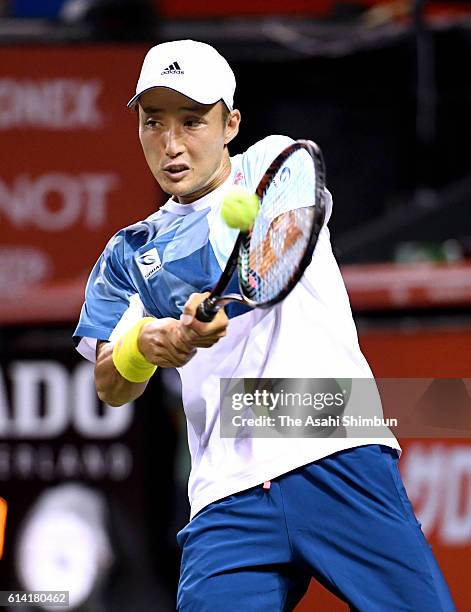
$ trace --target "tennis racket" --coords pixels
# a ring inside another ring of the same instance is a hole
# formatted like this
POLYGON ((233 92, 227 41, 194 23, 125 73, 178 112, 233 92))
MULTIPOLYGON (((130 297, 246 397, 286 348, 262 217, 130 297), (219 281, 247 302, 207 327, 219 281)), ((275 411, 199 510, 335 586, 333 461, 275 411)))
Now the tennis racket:
POLYGON ((214 318, 221 307, 232 300, 253 308, 257 307, 266 308, 278 303, 286 297, 300 279, 311 260, 325 218, 324 190, 325 186, 325 167, 320 149, 314 142, 307 140, 298 140, 284 149, 269 166, 255 191, 260 200, 260 209, 252 227, 248 232, 240 232, 225 268, 210 295, 198 307, 196 317, 199 321, 208 322, 214 318), (223 294, 237 268, 240 294, 223 294))

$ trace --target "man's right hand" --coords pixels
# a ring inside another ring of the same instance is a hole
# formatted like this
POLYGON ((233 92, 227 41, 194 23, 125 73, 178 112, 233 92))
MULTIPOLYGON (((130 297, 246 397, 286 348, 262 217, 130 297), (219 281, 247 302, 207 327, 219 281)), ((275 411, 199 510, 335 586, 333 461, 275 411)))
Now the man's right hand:
MULTIPOLYGON (((141 329, 138 340, 138 347, 143 356, 150 362, 161 367, 180 367, 186 364, 196 353, 196 348, 186 340, 181 332, 182 323, 178 320, 170 318, 155 319, 145 324, 141 329)), ((95 384, 98 395, 101 400, 113 406, 118 406, 138 398, 145 391, 148 381, 138 383, 130 381, 122 377, 116 368, 113 359, 113 345, 108 342, 97 342, 97 356, 95 368, 95 384)))
MULTIPOLYGON (((192 294, 186 303, 180 321, 172 318, 155 319, 145 324, 141 329, 138 340, 138 348, 147 361, 161 367, 181 367, 188 363, 196 353, 197 348, 207 348, 212 346, 227 334, 228 319, 223 308, 219 311, 214 320, 208 323, 203 323, 196 320, 195 315, 198 304, 210 294, 192 294)), ((97 356, 95 368, 95 383, 98 395, 102 401, 114 406, 118 406, 136 399, 144 392, 148 381, 141 383, 133 383, 123 378, 116 369, 113 360, 113 345, 108 342, 98 341, 97 346, 97 356)))
POLYGON ((210 293, 201 294, 192 294, 189 298, 184 307, 181 319, 177 320, 172 318, 156 319, 143 326, 138 339, 138 347, 140 351, 149 362, 162 367, 180 367, 186 364, 196 353, 196 348, 207 348, 213 345, 227 334, 228 319, 222 307, 214 320, 208 323, 202 323, 196 320, 195 316, 197 307, 210 293))
POLYGON ((178 320, 171 318, 166 318, 162 319, 156 319, 144 325, 140 333, 138 341, 138 348, 143 355, 149 362, 162 367, 180 367, 186 364, 196 353, 196 349, 184 336, 181 329, 182 323, 178 320))

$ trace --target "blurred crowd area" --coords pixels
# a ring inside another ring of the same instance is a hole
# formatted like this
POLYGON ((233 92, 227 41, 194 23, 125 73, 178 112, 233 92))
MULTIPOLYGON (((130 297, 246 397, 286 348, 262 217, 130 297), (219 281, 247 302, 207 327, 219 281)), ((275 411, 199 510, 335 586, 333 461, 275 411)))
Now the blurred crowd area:
POLYGON ((116 12, 123 7, 130 9, 140 4, 147 6, 149 12, 153 13, 155 8, 152 2, 146 0, 134 2, 130 0, 119 0, 115 1, 105 0, 42 0, 39 2, 35 0, 2 0, 1 4, 3 16, 23 19, 28 18, 32 18, 36 19, 41 18, 57 21, 70 19, 73 13, 77 19, 84 18, 91 11, 111 11, 116 12))

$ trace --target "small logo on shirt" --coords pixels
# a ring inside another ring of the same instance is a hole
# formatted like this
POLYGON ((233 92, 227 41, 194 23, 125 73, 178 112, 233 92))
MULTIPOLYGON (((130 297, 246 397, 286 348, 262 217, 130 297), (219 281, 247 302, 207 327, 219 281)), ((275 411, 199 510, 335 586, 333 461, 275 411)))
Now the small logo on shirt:
POLYGON ((177 61, 175 61, 166 68, 161 72, 161 75, 170 74, 184 74, 184 72, 180 67, 177 61))
POLYGON ((235 176, 234 183, 235 185, 239 185, 244 181, 244 177, 243 173, 239 170, 238 170, 235 176))
POLYGON ((136 261, 140 271, 144 279, 148 279, 152 277, 161 267, 161 261, 156 248, 154 248, 136 257, 136 261))

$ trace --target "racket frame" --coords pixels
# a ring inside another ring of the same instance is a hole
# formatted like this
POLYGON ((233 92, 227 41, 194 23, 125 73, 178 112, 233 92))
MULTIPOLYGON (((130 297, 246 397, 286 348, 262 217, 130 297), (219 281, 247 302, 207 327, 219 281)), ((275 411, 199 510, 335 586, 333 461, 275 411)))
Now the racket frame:
POLYGON ((292 276, 286 286, 272 299, 262 302, 255 301, 245 294, 238 273, 239 288, 240 294, 223 294, 235 271, 239 266, 240 257, 248 257, 250 245, 251 232, 239 232, 235 243, 221 276, 209 295, 198 307, 196 317, 199 321, 208 322, 212 320, 222 306, 231 301, 235 301, 253 308, 268 308, 280 302, 289 294, 300 279, 311 261, 316 244, 325 219, 325 166, 321 150, 317 144, 309 140, 297 140, 282 151, 272 162, 264 174, 257 187, 256 192, 263 205, 263 198, 273 179, 280 168, 291 155, 297 151, 303 149, 309 153, 313 161, 315 172, 315 204, 316 212, 307 245, 305 251, 296 271, 292 276))

